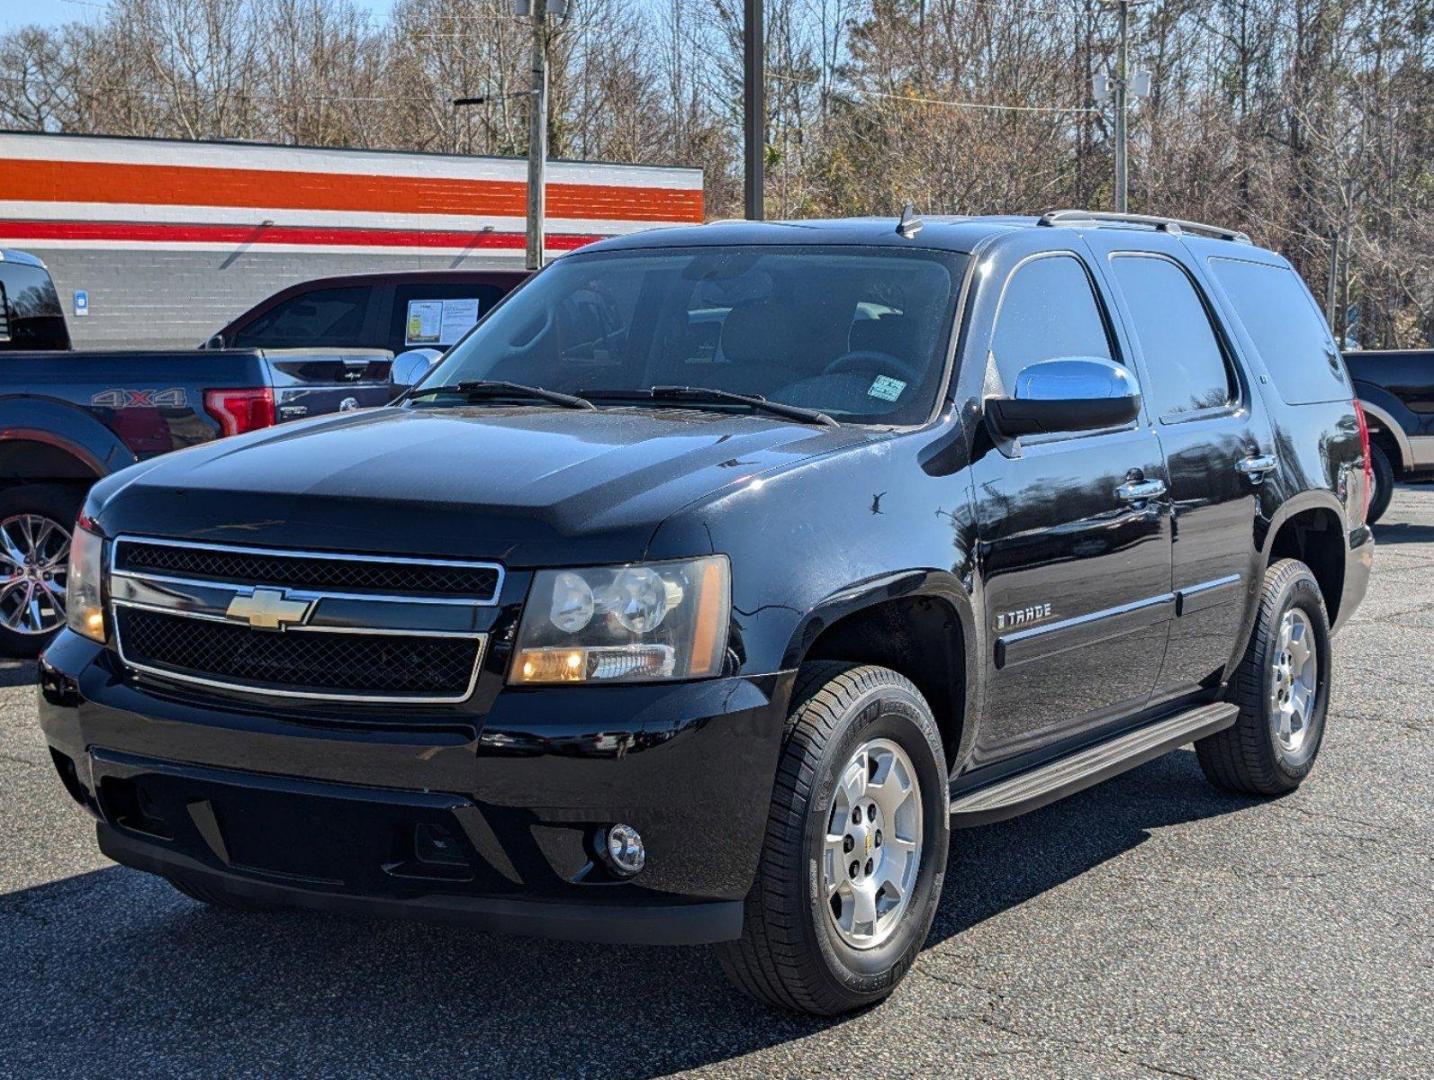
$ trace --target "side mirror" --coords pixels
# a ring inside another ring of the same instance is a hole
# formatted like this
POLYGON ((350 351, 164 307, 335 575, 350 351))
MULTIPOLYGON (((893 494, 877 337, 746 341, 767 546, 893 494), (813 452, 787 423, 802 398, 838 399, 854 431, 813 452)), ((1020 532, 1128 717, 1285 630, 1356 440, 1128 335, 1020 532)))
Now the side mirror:
POLYGON ((225 348, 225 341, 222 333, 216 333, 209 338, 201 347, 201 349, 210 350, 221 350, 225 348))
POLYGON ((986 399, 986 413, 992 424, 1004 435, 1014 437, 1028 434, 1077 432, 1124 426, 1137 419, 1140 407, 1140 389, 1132 371, 1110 360, 1091 357, 1075 357, 1038 362, 1023 369, 1017 377, 1012 397, 986 399))
POLYGON ((400 353, 393 361, 390 368, 390 382, 397 390, 405 390, 425 377, 443 354, 438 350, 430 348, 417 348, 400 353))

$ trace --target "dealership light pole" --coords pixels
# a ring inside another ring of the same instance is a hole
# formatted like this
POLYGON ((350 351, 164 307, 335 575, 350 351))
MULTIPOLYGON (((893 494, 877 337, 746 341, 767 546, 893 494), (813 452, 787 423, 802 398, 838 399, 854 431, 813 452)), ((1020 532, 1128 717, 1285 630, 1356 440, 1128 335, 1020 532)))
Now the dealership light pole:
POLYGON ((744 181, 745 217, 750 220, 764 219, 764 174, 765 134, 763 0, 744 0, 744 156, 745 170, 744 181))
MULTIPOLYGON (((526 266, 531 270, 541 269, 544 259, 545 175, 547 144, 548 78, 547 20, 549 0, 530 0, 532 25, 532 77, 527 182, 526 266)), ((518 0, 520 8, 524 0, 518 0)))

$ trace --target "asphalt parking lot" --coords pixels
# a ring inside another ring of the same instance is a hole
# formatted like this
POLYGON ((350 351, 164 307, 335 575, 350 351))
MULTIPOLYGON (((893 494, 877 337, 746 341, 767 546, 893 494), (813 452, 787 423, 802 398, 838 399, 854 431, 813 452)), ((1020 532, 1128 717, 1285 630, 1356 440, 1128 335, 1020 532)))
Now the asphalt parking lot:
POLYGON ((1320 767, 1296 795, 1260 803, 1221 795, 1206 785, 1190 751, 1181 751, 1021 820, 954 834, 947 892, 919 966, 888 1004, 849 1020, 820 1022, 770 1013, 729 990, 708 951, 591 947, 293 913, 259 916, 216 913, 182 897, 162 881, 109 863, 97 853, 89 820, 62 793, 36 723, 32 664, 0 660, 0 1076, 336 1074, 649 1077, 681 1072, 749 1076, 1434 1076, 1434 804, 1434 487, 1403 487, 1377 531, 1380 546, 1368 601, 1336 643, 1338 675, 1320 767))

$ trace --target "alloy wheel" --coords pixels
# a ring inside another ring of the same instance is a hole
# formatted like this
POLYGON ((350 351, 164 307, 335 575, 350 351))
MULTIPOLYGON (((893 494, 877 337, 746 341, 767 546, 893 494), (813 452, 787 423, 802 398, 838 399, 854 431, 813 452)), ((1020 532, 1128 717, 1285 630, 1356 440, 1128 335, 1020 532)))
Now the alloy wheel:
POLYGON ((899 926, 914 889, 922 852, 922 798, 916 771, 907 753, 895 741, 875 738, 858 747, 840 773, 827 816, 822 865, 823 897, 833 929, 841 940, 855 949, 871 949, 885 942, 899 926))
POLYGON ((1272 723, 1281 748, 1288 754, 1297 755, 1302 749, 1309 733, 1318 687, 1318 660, 1316 655, 1313 624, 1306 613, 1298 608, 1292 608, 1284 613, 1280 623, 1272 664, 1272 674, 1269 703, 1272 723))
POLYGON ((0 627, 25 635, 39 635, 51 632, 63 623, 68 560, 71 539, 70 532, 56 521, 38 514, 22 513, 0 520, 0 627))

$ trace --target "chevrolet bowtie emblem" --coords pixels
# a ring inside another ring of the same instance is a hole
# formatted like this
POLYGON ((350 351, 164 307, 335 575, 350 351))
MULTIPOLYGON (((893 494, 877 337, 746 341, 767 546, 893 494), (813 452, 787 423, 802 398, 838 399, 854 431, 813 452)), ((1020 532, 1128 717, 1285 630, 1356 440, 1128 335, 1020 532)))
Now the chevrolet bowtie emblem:
POLYGON ((287 625, 304 622, 312 605, 312 600, 290 600, 282 590, 258 588, 251 593, 236 595, 231 601, 226 612, 228 618, 247 622, 253 628, 281 630, 287 625))

